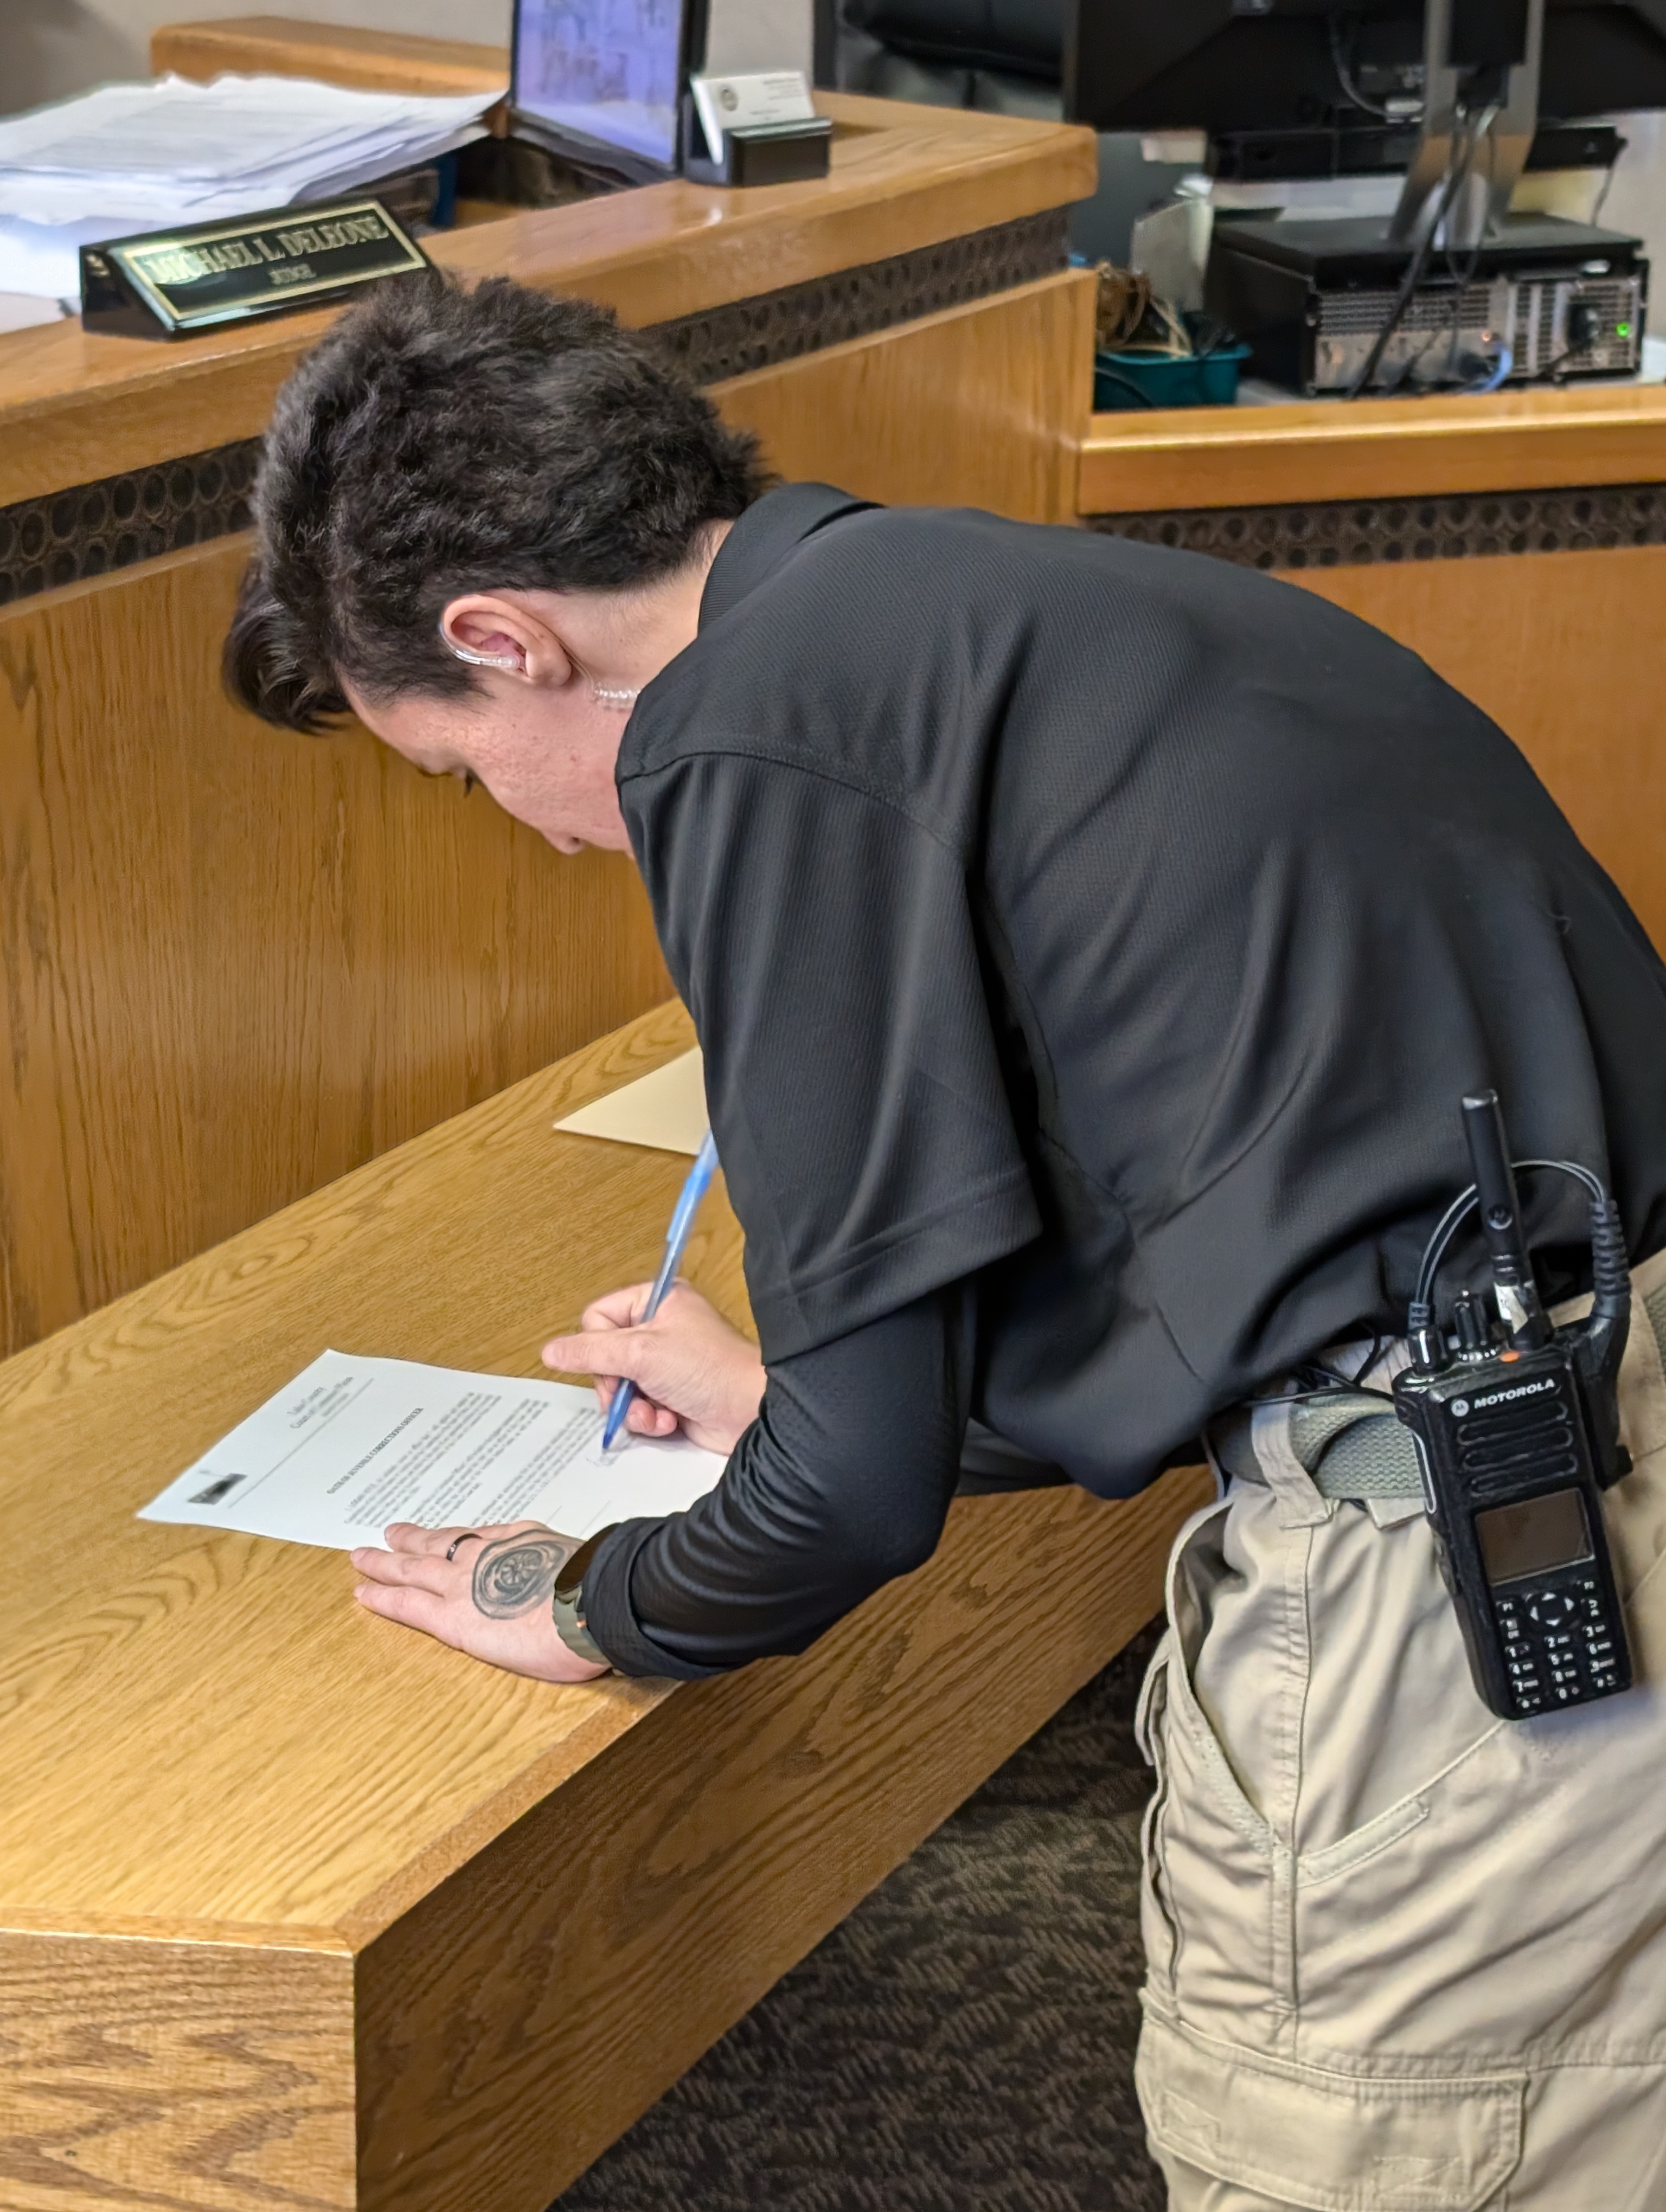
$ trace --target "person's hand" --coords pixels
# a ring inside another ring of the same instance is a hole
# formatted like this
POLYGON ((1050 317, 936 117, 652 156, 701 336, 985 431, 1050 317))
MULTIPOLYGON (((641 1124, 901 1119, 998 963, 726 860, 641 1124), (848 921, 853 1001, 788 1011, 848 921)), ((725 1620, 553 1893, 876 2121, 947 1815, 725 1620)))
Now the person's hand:
POLYGON ((680 1279, 672 1285, 651 1322, 640 1321, 653 1285, 644 1283, 610 1293, 585 1309, 579 1332, 553 1339, 542 1348, 545 1365, 567 1373, 591 1373, 599 1403, 605 1411, 622 1377, 637 1387, 624 1424, 630 1434, 666 1437, 680 1429, 701 1447, 727 1455, 757 1414, 767 1377, 756 1346, 730 1326, 699 1293, 680 1279))
POLYGON ((579 1542, 534 1522, 517 1522, 475 1531, 453 1528, 427 1530, 410 1524, 392 1524, 384 1533, 388 1549, 361 1548, 351 1553, 351 1562, 363 1579, 354 1593, 359 1602, 375 1613, 425 1632, 439 1641, 502 1668, 547 1681, 579 1683, 608 1671, 574 1652, 560 1637, 552 1618, 551 1601, 557 1570, 579 1547, 579 1542))

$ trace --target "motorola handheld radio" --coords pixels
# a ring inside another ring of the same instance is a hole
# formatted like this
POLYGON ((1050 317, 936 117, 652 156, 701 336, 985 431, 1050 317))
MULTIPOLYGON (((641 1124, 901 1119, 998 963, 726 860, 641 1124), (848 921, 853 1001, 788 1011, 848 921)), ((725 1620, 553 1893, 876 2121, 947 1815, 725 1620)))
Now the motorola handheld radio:
POLYGON ((1601 1511, 1601 1492, 1630 1469, 1619 1435, 1617 1381, 1631 1311, 1627 1256, 1616 1206, 1596 1176, 1570 1162, 1522 1161, 1521 1170, 1555 1170, 1577 1178, 1590 1194, 1594 1302, 1586 1321, 1555 1328, 1543 1310, 1521 1230, 1517 1191, 1495 1091, 1462 1102, 1475 1183, 1450 1206, 1426 1248, 1408 1330, 1414 1359, 1392 1386, 1396 1413, 1414 1438, 1442 1573, 1455 1604, 1473 1676, 1484 1703, 1507 1719, 1587 1702, 1629 1688, 1633 1668, 1601 1511), (1490 1252, 1493 1310, 1467 1290, 1456 1297, 1450 1335, 1433 1323, 1433 1280, 1452 1237, 1477 1207, 1490 1252))

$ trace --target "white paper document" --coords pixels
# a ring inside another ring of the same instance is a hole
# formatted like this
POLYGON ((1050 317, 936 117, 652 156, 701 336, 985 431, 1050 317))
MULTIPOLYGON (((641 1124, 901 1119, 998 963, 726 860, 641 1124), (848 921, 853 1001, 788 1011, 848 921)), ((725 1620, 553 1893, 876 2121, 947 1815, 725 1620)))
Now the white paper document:
POLYGON ((391 1522, 473 1528, 528 1518, 581 1538, 620 1519, 682 1510, 716 1485, 725 1460, 679 1437, 662 1441, 630 1437, 604 1459, 599 1448, 603 1419, 592 1391, 566 1385, 327 1351, 142 1509, 140 1519, 210 1527, 340 1550, 377 1544, 391 1522))
POLYGON ((54 296, 42 296, 0 289, 0 335, 27 328, 48 325, 62 319, 64 313, 61 301, 54 296))

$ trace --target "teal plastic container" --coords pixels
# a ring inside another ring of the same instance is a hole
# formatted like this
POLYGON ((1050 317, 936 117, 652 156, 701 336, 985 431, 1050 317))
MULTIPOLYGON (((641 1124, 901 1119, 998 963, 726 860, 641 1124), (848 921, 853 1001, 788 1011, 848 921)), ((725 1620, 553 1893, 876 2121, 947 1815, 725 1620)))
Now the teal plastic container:
POLYGON ((1180 358, 1147 354, 1098 352, 1095 356, 1094 403, 1095 411, 1231 405, 1236 402, 1242 363, 1250 357, 1250 347, 1237 343, 1203 356, 1180 358))

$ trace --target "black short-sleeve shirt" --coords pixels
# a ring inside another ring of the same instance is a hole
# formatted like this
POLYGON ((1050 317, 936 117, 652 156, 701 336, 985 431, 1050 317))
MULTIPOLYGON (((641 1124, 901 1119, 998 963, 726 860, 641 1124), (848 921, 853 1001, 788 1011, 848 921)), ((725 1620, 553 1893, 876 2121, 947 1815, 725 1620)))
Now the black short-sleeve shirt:
MULTIPOLYGON (((1434 1215, 1468 1178, 1457 1103, 1463 1091, 1496 1083, 1517 1153, 1572 1157, 1613 1176, 1634 1253, 1666 1244, 1666 975, 1637 923, 1507 738, 1408 651, 1309 592, 1219 561, 970 512, 880 509, 818 486, 770 493, 734 525, 709 574, 696 641, 644 691, 625 733, 617 787, 669 964, 700 1034, 718 1149, 745 1237, 748 1282, 766 1361, 824 1346, 950 1282, 976 1279, 978 1418, 1104 1496, 1136 1490, 1226 1405, 1350 1333, 1402 1330, 1418 1257, 1434 1215)), ((1584 1213, 1547 1177, 1529 1212, 1554 1291, 1576 1274, 1584 1213)))

